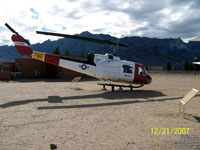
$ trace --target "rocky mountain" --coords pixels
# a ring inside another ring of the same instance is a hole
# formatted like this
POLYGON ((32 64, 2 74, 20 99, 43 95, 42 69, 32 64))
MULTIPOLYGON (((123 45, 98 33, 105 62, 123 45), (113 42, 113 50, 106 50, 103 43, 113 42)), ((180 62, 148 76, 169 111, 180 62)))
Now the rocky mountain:
MULTIPOLYGON (((178 66, 182 66, 186 59, 193 62, 194 56, 200 57, 199 51, 200 49, 200 43, 194 42, 185 43, 179 38, 175 39, 171 38, 165 39, 152 38, 132 36, 133 37, 125 37, 120 39, 120 43, 124 43, 130 45, 139 47, 143 49, 150 50, 174 57, 183 60, 183 63, 179 63, 168 60, 159 56, 154 55, 143 52, 135 49, 119 47, 117 53, 122 59, 138 62, 143 64, 147 66, 166 66, 167 62, 169 61, 174 65, 178 66)), ((82 52, 86 56, 88 52, 93 51, 91 52, 102 54, 109 53, 113 53, 113 47, 110 45, 105 44, 105 45, 89 42, 66 38, 62 38, 55 41, 48 40, 42 43, 33 44, 31 47, 35 50, 44 52, 48 53, 52 53, 54 49, 58 46, 62 55, 65 53, 67 48, 70 55, 80 55, 82 52)), ((10 61, 14 61, 15 58, 21 58, 25 56, 19 55, 13 46, 0 46, 0 62, 10 61)), ((92 34, 86 31, 78 35, 88 37, 113 41, 118 39, 109 35, 103 34, 92 34)))

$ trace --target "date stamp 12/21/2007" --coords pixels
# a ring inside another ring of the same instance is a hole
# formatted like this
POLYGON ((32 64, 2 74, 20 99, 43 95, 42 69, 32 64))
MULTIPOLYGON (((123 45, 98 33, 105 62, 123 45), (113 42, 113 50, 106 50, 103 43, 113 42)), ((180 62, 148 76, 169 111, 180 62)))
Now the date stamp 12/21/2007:
POLYGON ((171 134, 176 135, 188 135, 190 130, 190 128, 151 128, 151 134, 158 135, 171 135, 169 134, 173 135, 171 134))

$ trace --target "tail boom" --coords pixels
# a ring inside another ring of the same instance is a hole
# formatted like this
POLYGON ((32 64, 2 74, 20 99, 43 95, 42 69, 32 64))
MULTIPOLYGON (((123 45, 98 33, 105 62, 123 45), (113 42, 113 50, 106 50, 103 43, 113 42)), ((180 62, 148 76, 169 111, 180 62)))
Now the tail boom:
POLYGON ((35 51, 34 52, 31 48, 21 36, 17 34, 15 34, 12 36, 12 40, 15 46, 15 47, 20 54, 26 56, 30 57, 34 59, 48 63, 65 68, 82 73, 95 77, 96 73, 96 67, 93 65, 85 63, 87 62, 81 61, 77 61, 70 59, 66 59, 60 56, 46 53, 35 51))

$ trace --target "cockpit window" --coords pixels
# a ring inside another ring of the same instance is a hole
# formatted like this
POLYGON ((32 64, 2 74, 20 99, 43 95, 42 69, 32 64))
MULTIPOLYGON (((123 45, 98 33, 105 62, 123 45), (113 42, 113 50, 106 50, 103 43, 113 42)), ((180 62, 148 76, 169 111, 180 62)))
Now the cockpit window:
POLYGON ((88 53, 87 58, 87 59, 89 63, 94 63, 94 55, 92 52, 88 53))
POLYGON ((108 55, 108 59, 113 59, 113 55, 108 55))
POLYGON ((123 71, 124 73, 128 73, 132 74, 133 66, 129 65, 123 65, 123 71))
POLYGON ((144 71, 142 68, 143 67, 138 67, 138 75, 141 76, 145 76, 145 72, 144 71))

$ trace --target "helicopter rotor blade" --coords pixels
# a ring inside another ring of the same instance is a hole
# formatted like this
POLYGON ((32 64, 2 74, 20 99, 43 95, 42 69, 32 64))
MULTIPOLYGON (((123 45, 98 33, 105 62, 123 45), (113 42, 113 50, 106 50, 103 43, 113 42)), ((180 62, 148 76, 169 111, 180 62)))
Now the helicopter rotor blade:
POLYGON ((178 62, 182 62, 182 60, 176 58, 163 54, 156 52, 155 52, 151 50, 144 49, 136 46, 129 46, 129 48, 136 50, 141 51, 148 54, 155 55, 165 58, 171 60, 178 62))
POLYGON ((79 36, 75 35, 64 34, 58 33, 49 32, 41 31, 36 31, 37 34, 49 35, 53 36, 57 36, 62 37, 75 39, 87 41, 93 42, 101 44, 109 44, 117 46, 117 45, 123 47, 134 49, 150 54, 160 56, 165 58, 168 59, 179 62, 183 62, 182 61, 176 58, 169 56, 156 52, 154 52, 154 51, 141 48, 140 48, 136 46, 131 46, 126 44, 113 42, 105 40, 92 38, 79 36))
MULTIPOLYGON (((19 35, 18 32, 15 31, 9 24, 5 23, 5 25, 9 30, 15 34, 19 35)), ((24 40, 26 44, 27 43, 29 46, 30 44, 29 40, 25 39, 21 36, 24 40)))
MULTIPOLYGON (((49 35, 62 37, 75 39, 87 41, 94 42, 102 44, 107 44, 116 45, 116 43, 110 41, 99 39, 92 38, 79 36, 75 35, 64 34, 58 33, 48 32, 40 31, 36 31, 37 34, 40 34, 49 35)), ((128 47, 128 45, 119 43, 119 46, 126 47, 128 47)))
POLYGON ((5 26, 12 32, 18 35, 18 32, 17 32, 11 27, 6 23, 5 22, 5 26))

